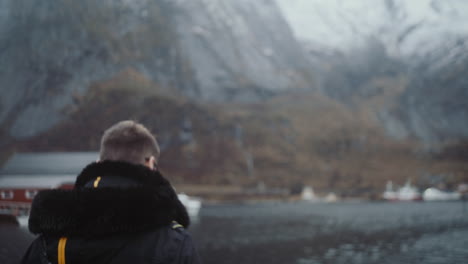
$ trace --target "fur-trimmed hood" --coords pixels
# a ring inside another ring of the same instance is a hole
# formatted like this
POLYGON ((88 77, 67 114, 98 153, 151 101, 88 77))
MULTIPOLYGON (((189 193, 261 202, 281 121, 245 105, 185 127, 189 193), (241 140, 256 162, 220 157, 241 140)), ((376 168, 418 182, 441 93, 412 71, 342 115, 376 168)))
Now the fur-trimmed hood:
POLYGON ((58 189, 42 191, 38 193, 33 202, 29 222, 29 228, 32 233, 39 234, 67 236, 79 235, 84 236, 94 236, 145 231, 168 225, 174 220, 186 227, 190 224, 189 217, 185 208, 180 201, 170 183, 158 172, 141 165, 136 165, 124 162, 112 161, 103 161, 89 164, 77 177, 74 190, 62 190, 58 189), (93 185, 95 181, 111 182, 111 185, 99 184, 93 185))

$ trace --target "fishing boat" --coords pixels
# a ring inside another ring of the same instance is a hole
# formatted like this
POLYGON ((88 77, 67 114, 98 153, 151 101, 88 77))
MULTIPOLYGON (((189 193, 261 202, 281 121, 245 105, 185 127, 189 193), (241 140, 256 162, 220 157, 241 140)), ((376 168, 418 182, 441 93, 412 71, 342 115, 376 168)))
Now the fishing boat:
POLYGON ((416 187, 412 186, 410 181, 408 180, 405 184, 405 185, 401 187, 394 191, 393 184, 391 181, 387 182, 386 189, 382 196, 384 200, 393 201, 417 201, 422 200, 422 198, 421 194, 416 187))
POLYGON ((386 200, 393 201, 397 200, 398 194, 394 189, 393 187, 393 183, 392 181, 388 181, 386 185, 386 189, 382 195, 383 199, 386 200))
POLYGON ((461 198, 461 193, 457 192, 444 191, 434 187, 433 187, 426 189, 423 193, 422 197, 424 201, 447 201, 460 200, 461 198))
POLYGON ((308 186, 305 186, 302 191, 301 195, 301 199, 305 201, 314 202, 318 201, 318 197, 316 196, 314 191, 312 187, 308 186))
POLYGON ((186 208, 188 213, 191 217, 196 217, 199 213, 200 209, 202 205, 202 202, 200 198, 196 197, 189 196, 184 193, 177 194, 179 199, 186 208))

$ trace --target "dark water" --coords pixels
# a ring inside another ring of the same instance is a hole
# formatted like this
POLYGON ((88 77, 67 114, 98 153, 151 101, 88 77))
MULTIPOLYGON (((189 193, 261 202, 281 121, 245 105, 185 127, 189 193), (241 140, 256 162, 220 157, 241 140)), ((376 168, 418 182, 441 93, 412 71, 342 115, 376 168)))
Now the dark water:
POLYGON ((223 205, 204 207, 198 221, 190 228, 205 263, 295 263, 299 264, 316 263, 468 263, 468 212, 464 213, 464 206, 461 202, 439 203, 347 203, 325 204, 295 203, 269 203, 250 205, 223 205))
POLYGON ((18 226, 0 217, 0 264, 17 264, 26 250, 33 238, 33 236, 28 233, 26 229, 18 226))
MULTIPOLYGON (((468 212, 465 213, 462 202, 438 203, 346 203, 324 204, 298 203, 265 203, 246 205, 233 204, 204 206, 190 229, 204 263, 295 263, 299 264, 318 263, 390 263, 468 263, 468 212)), ((0 227, 0 264, 17 263, 32 238, 25 229, 3 224, 0 227)))

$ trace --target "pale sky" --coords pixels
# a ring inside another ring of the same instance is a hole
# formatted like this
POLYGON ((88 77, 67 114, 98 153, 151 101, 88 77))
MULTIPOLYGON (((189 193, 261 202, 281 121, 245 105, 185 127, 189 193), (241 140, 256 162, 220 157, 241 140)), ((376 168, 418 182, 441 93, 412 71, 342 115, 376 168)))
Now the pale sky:
POLYGON ((276 0, 282 9, 294 32, 299 39, 306 39, 321 45, 333 47, 340 47, 358 41, 363 35, 378 34, 389 41, 399 35, 412 25, 423 22, 424 28, 417 32, 420 36, 415 39, 409 39, 407 44, 409 49, 416 47, 423 37, 426 43, 426 38, 441 37, 447 32, 468 35, 468 0, 393 0, 399 11, 395 19, 391 17, 385 5, 385 0, 276 0), (438 14, 434 9, 440 10, 438 14))

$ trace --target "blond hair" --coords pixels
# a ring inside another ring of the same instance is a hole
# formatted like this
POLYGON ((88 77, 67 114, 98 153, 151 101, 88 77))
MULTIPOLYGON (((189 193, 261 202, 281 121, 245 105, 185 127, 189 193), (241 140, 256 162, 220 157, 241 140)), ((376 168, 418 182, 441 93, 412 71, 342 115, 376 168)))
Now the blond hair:
POLYGON ((100 150, 100 160, 124 161, 136 164, 144 164, 152 155, 157 159, 159 157, 160 151, 158 144, 155 138, 145 126, 134 121, 127 120, 125 121, 121 121, 107 129, 102 136, 100 150))

